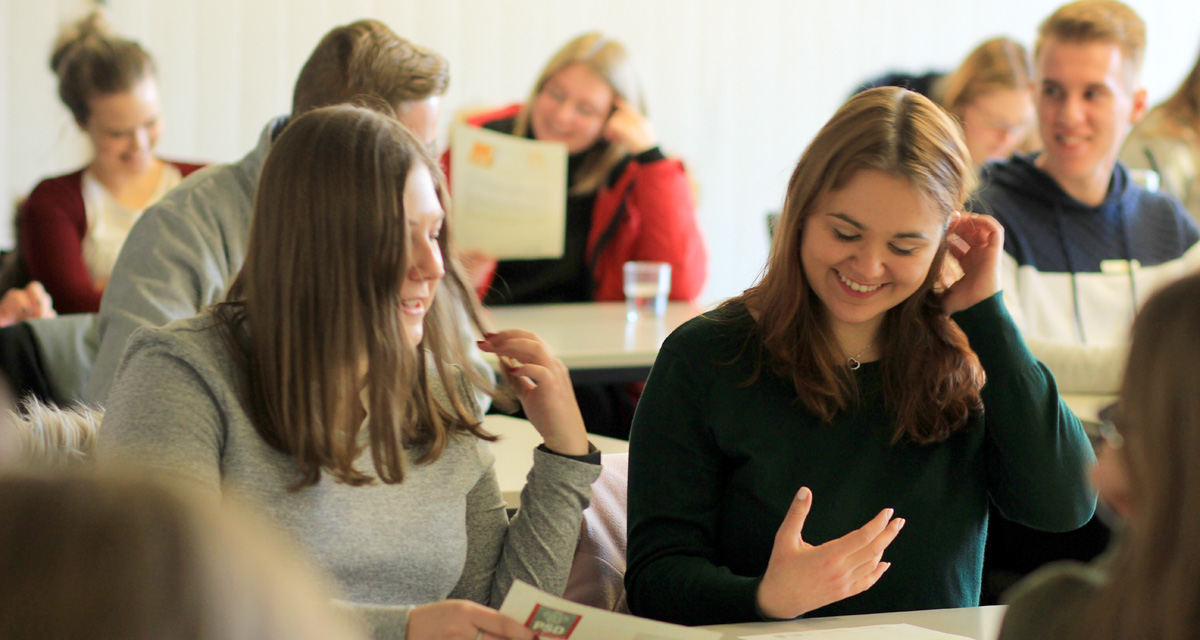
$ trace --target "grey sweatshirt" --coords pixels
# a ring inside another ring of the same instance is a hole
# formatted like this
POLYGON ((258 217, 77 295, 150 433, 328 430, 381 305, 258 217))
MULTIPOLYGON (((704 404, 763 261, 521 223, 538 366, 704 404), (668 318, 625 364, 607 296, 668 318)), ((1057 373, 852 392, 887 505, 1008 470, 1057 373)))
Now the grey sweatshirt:
MULTIPOLYGON (((448 598, 463 598, 498 607, 515 578, 557 594, 564 590, 582 518, 601 467, 538 450, 522 496, 520 513, 509 523, 488 444, 469 436, 454 436, 444 454, 435 462, 419 466, 412 462, 421 452, 410 452, 408 472, 402 484, 350 487, 325 474, 317 485, 294 492, 288 489, 300 478, 295 461, 262 441, 241 403, 245 375, 236 371, 210 314, 135 332, 114 384, 98 448, 100 463, 139 464, 197 485, 217 498, 231 493, 259 507, 310 552, 314 562, 337 580, 352 609, 364 618, 376 638, 403 638, 411 607, 448 598)), ((369 449, 357 460, 360 471, 373 473, 369 449)))
MULTIPOLYGON (((87 335, 81 339, 93 349, 98 340, 98 350, 83 397, 90 403, 104 403, 131 333, 143 326, 158 327, 175 320, 194 316, 208 305, 223 300, 229 286, 241 267, 247 252, 257 182, 275 134, 288 122, 286 116, 272 120, 264 129, 255 148, 237 163, 214 165, 193 174, 142 215, 132 229, 123 246, 102 299, 96 327, 99 336, 87 335)), ((491 369, 484 363, 468 330, 464 315, 462 338, 480 373, 491 376, 491 369)), ((477 391, 475 401, 486 409, 491 400, 487 395, 477 391)))

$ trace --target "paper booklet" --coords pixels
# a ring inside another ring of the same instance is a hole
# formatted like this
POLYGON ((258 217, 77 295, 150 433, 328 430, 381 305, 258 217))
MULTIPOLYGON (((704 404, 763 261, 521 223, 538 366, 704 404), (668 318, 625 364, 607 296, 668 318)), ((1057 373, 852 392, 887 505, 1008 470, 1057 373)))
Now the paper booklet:
POLYGON ((457 246, 464 250, 479 249, 499 259, 536 259, 559 258, 563 255, 565 240, 567 174, 567 148, 565 143, 535 141, 460 123, 453 132, 451 160, 452 192, 456 222, 457 246))
POLYGON ((720 640, 724 637, 720 632, 676 625, 608 611, 571 602, 539 590, 522 581, 515 581, 498 611, 523 623, 545 640, 720 640))
POLYGON ((740 640, 971 640, 963 636, 945 633, 907 624, 887 624, 848 628, 843 628, 755 635, 740 636, 740 640))

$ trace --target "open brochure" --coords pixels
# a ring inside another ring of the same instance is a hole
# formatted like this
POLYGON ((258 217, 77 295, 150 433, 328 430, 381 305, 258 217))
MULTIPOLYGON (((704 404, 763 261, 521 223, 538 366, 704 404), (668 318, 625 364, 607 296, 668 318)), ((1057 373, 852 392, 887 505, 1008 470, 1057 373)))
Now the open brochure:
POLYGON ((888 624, 845 628, 740 636, 740 640, 971 640, 963 636, 950 634, 908 624, 888 624))
POLYGON ((571 602, 539 590, 521 581, 515 581, 498 611, 521 622, 545 640, 719 640, 724 637, 720 632, 687 627, 621 614, 571 602))
POLYGON ((464 250, 481 250, 499 259, 538 259, 561 258, 565 243, 567 168, 567 149, 564 143, 531 140, 462 124, 456 127, 452 136, 451 171, 457 245, 464 250))

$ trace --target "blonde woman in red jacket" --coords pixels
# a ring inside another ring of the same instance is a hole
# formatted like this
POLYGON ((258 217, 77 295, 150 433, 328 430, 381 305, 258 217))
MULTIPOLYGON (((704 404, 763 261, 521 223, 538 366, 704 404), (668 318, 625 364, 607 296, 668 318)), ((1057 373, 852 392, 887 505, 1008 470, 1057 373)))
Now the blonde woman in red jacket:
POLYGON ((664 155, 648 119, 629 56, 620 42, 589 32, 567 43, 545 66, 527 101, 469 119, 470 124, 522 137, 566 143, 569 155, 566 237, 564 256, 556 260, 497 260, 477 252, 467 252, 464 261, 487 305, 623 300, 622 265, 629 260, 663 261, 672 264, 672 300, 694 300, 706 280, 707 252, 697 220, 691 186, 681 161, 664 155))

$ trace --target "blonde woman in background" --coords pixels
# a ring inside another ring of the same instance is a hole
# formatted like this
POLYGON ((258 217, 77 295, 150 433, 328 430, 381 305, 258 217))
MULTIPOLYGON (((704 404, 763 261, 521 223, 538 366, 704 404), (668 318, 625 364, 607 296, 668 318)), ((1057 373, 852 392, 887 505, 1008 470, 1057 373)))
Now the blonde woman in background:
POLYGON ((901 86, 926 95, 956 117, 962 127, 965 141, 973 164, 978 167, 989 161, 1006 159, 1016 150, 1033 150, 1039 146, 1033 125, 1035 116, 1030 85, 1031 61, 1027 50, 1016 41, 1006 37, 997 37, 984 42, 971 51, 955 71, 944 75, 934 72, 918 76, 894 72, 864 84, 859 91, 878 86, 901 86))
POLYGON ((58 78, 60 98, 92 145, 93 157, 85 168, 40 182, 19 211, 20 251, 30 278, 41 281, 60 313, 96 312, 118 254, 132 226, 142 212, 201 165, 161 160, 154 153, 163 125, 154 64, 148 53, 136 42, 112 34, 99 13, 94 13, 62 32, 55 46, 50 65, 58 78))
MULTIPOLYGON (((569 155, 564 252, 560 259, 498 261, 473 247, 465 247, 463 262, 485 305, 557 303, 624 300, 623 263, 634 260, 667 262, 672 266, 671 300, 694 300, 701 292, 707 276, 707 251, 698 222, 692 187, 682 161, 665 155, 649 118, 630 55, 621 43, 598 33, 587 33, 568 42, 546 64, 526 101, 471 118, 468 124, 520 137, 565 143, 569 155)), ((575 391, 590 432, 626 439, 640 385, 577 385, 575 391)), ((448 151, 442 168, 450 170, 448 151)))
POLYGON ((568 42, 546 63, 526 102, 470 118, 469 124, 521 137, 565 143, 569 156, 565 254, 558 260, 509 260, 498 262, 475 252, 469 268, 486 305, 624 300, 622 266, 628 260, 664 261, 672 265, 671 299, 692 300, 698 295, 706 279, 707 253, 697 221, 691 188, 681 160, 665 156, 649 119, 630 56, 622 43, 598 33, 587 33, 568 42))
POLYGON ((972 51, 955 71, 943 77, 934 85, 933 98, 959 120, 963 130, 964 138, 973 163, 978 166, 988 161, 1006 159, 1016 150, 1036 146, 1036 142, 1030 142, 1035 116, 1030 86, 1032 71, 1029 54, 1023 46, 1010 38, 999 37, 984 42, 972 51))
POLYGON ((1195 220, 1200 221, 1200 56, 1194 66, 1172 96, 1150 111, 1142 121, 1135 126, 1122 147, 1119 158, 1131 169, 1153 170, 1160 178, 1159 189, 1178 198, 1195 220))

